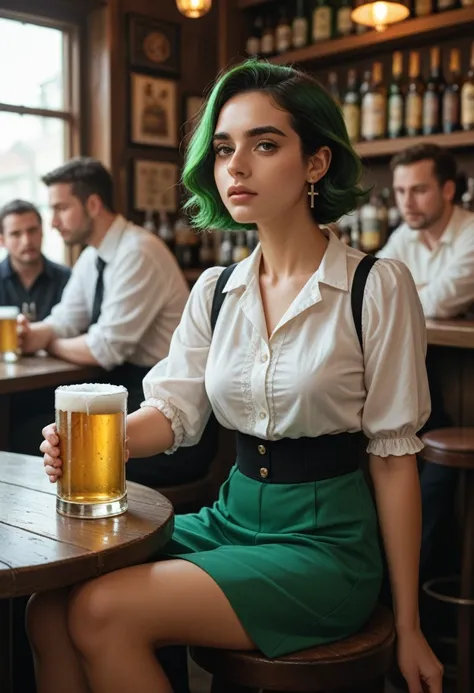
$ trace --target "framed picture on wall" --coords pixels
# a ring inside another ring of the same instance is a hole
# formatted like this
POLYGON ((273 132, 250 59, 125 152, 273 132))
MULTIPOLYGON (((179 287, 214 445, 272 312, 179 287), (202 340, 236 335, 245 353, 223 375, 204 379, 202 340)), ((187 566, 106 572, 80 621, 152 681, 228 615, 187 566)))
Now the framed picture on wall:
POLYGON ((184 131, 186 135, 192 133, 196 124, 199 111, 204 102, 204 97, 201 95, 185 95, 184 114, 185 119, 184 126, 184 131))
POLYGON ((131 66, 136 69, 157 71, 169 74, 178 75, 180 71, 180 26, 141 15, 130 13, 128 17, 129 37, 129 61, 131 66))
POLYGON ((178 164, 141 159, 134 162, 134 183, 133 206, 137 211, 162 210, 172 213, 176 212, 178 204, 177 200, 178 170, 178 164))
POLYGON ((176 83, 171 80, 134 73, 131 78, 131 138, 134 143, 162 147, 176 147, 178 143, 178 135, 176 83))

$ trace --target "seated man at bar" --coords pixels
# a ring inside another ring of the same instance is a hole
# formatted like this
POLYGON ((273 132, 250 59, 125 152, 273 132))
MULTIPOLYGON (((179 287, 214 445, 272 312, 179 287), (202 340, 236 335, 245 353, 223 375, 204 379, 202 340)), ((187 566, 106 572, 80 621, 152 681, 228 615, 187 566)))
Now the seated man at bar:
MULTIPOLYGON (((465 312, 474 301, 474 214, 457 206, 453 202, 456 190, 456 161, 449 152, 433 144, 427 143, 409 148, 394 156, 391 162, 395 198, 404 223, 393 232, 388 242, 376 255, 399 260, 406 264, 414 277, 425 316, 429 318, 452 318, 465 312)), ((446 571, 448 563, 455 563, 457 557, 453 556, 452 525, 454 518, 454 500, 457 477, 456 470, 425 462, 421 474, 423 525, 420 571, 421 581, 446 571)), ((422 432, 452 425, 451 419, 445 410, 433 350, 428 348, 427 367, 432 405, 432 413, 422 432)))
MULTIPOLYGON (((174 257, 163 242, 151 233, 133 224, 114 211, 112 176, 100 162, 91 158, 77 158, 44 176, 53 212, 53 224, 68 245, 78 244, 86 246, 75 265, 61 301, 43 321, 32 324, 20 316, 22 348, 25 354, 44 349, 54 356, 76 364, 101 366, 108 372, 105 377, 108 382, 123 385, 128 389, 128 412, 138 409, 143 398, 142 381, 150 368, 167 356, 172 335, 179 322, 190 291, 174 257)), ((205 474, 216 449, 215 423, 211 422, 199 444, 191 448, 182 448, 172 457, 163 454, 151 464, 149 460, 130 460, 127 465, 127 478, 152 486, 174 485, 197 479, 205 474)), ((54 407, 52 393, 45 412, 49 420, 54 407)), ((38 446, 39 421, 35 421, 35 436, 30 445, 38 446)))
POLYGON ((392 233, 386 245, 377 253, 378 257, 397 259, 404 262, 410 270, 415 280, 426 318, 450 318, 465 313, 474 301, 474 214, 457 206, 453 202, 456 190, 456 161, 449 152, 433 144, 427 143, 409 148, 394 156, 391 162, 395 199, 403 220, 402 225, 392 233))
POLYGON ((51 261, 44 256, 41 251, 43 236, 42 220, 39 210, 30 202, 17 199, 6 204, 0 211, 0 246, 6 249, 8 255, 0 264, 0 306, 15 306, 33 321, 42 320, 50 314, 52 309, 60 300, 71 273, 69 268, 51 261))

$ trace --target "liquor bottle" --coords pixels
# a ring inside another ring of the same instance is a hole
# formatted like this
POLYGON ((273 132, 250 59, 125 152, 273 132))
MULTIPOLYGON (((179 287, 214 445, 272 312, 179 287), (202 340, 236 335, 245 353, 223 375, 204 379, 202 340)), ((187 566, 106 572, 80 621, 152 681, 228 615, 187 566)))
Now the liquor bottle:
POLYGON ((267 57, 272 56, 275 52, 275 39, 272 20, 270 16, 267 16, 262 34, 260 52, 262 56, 267 57))
POLYGON ((351 35, 354 31, 354 25, 351 17, 352 7, 352 0, 340 0, 340 4, 337 10, 336 21, 336 35, 340 37, 351 35))
POLYGON ((442 122, 443 132, 447 133, 451 133, 460 129, 461 110, 461 82, 460 51, 456 48, 452 48, 450 55, 450 60, 449 67, 450 75, 444 91, 442 111, 442 122))
POLYGON ((159 213, 160 223, 158 229, 157 234, 166 244, 173 254, 175 251, 175 239, 173 231, 168 215, 165 210, 160 210, 159 213))
POLYGON ((360 219, 360 210, 356 210, 353 215, 351 221, 350 242, 350 246, 360 251, 361 247, 360 219))
POLYGON ((462 207, 470 212, 474 212, 474 178, 470 177, 467 180, 467 189, 462 196, 462 207))
POLYGON ((360 101, 360 96, 357 79, 357 73, 355 69, 348 70, 348 78, 347 89, 345 93, 342 108, 345 124, 349 138, 352 144, 357 143, 360 138, 361 110, 360 101))
POLYGON ((333 9, 328 0, 315 0, 315 6, 312 13, 312 36, 313 42, 330 39, 332 35, 333 23, 333 9))
POLYGON ((143 227, 144 228, 155 235, 157 235, 158 232, 155 221, 155 210, 149 209, 145 211, 145 217, 143 227))
POLYGON ((245 49, 247 54, 252 57, 258 57, 261 52, 261 44, 263 29, 263 20, 261 16, 257 16, 255 20, 250 34, 247 40, 245 49))
POLYGON ((352 220, 350 216, 346 214, 347 215, 343 215, 337 223, 337 226, 339 230, 339 239, 346 245, 350 246, 351 238, 350 236, 351 232, 351 226, 352 220))
POLYGON ((223 266, 227 266, 233 263, 233 244, 231 232, 227 231, 224 231, 221 242, 219 250, 219 265, 223 266))
POLYGON ((395 51, 392 57, 392 79, 388 91, 387 128, 388 138, 397 138, 403 136, 404 128, 404 99, 402 79, 403 67, 403 57, 401 51, 395 51))
POLYGON ((429 15, 433 13, 433 0, 414 0, 414 14, 416 17, 420 17, 429 15))
POLYGON ((430 75, 426 85, 426 89, 423 98, 423 135, 430 135, 438 133, 442 131, 442 125, 441 121, 443 93, 445 84, 441 69, 440 58, 440 48, 436 46, 431 48, 430 53, 430 75))
POLYGON ((369 201, 361 207, 360 213, 361 229, 361 233, 360 240, 363 251, 367 253, 373 253, 380 249, 384 242, 383 225, 382 216, 380 212, 380 208, 383 204, 379 196, 373 193, 370 197, 369 201))
POLYGON ((338 74, 334 71, 330 71, 328 75, 328 90, 334 100, 339 107, 341 104, 341 99, 338 84, 338 74))
POLYGON ((367 140, 373 140, 385 137, 386 127, 386 92, 382 82, 382 63, 376 61, 373 65, 371 83, 369 89, 363 94, 361 105, 361 131, 362 139, 367 140))
POLYGON ((424 84, 420 74, 420 55, 417 51, 410 52, 409 63, 409 81, 405 101, 405 131, 408 136, 414 136, 422 134, 423 124, 423 102, 424 84))
POLYGON ((470 65, 464 82, 461 91, 461 119, 462 129, 466 131, 474 130, 474 40, 471 45, 470 65))
POLYGON ((236 235, 236 241, 232 251, 232 262, 239 262, 246 258, 250 255, 250 251, 247 245, 245 233, 242 231, 238 231, 236 235))
POLYGON ((280 9, 280 18, 275 30, 275 46, 276 52, 281 54, 290 50, 292 45, 292 29, 287 13, 286 7, 283 4, 280 9))
POLYGON ((362 99, 365 93, 369 90, 372 78, 372 74, 371 70, 365 70, 363 74, 363 80, 360 86, 360 95, 361 99, 362 99))
POLYGON ((296 13, 292 25, 292 44, 294 49, 305 47, 308 43, 309 25, 307 16, 305 15, 304 0, 297 0, 296 9, 296 13))
POLYGON ((205 269, 213 266, 215 262, 214 241, 212 235, 208 232, 204 231, 201 235, 201 242, 199 250, 199 268, 205 269))
POLYGON ((437 0, 437 10, 441 12, 442 11, 450 10, 455 9, 458 5, 457 0, 437 0))
POLYGON ((185 214, 181 214, 176 221, 174 226, 175 248, 175 255, 180 266, 184 269, 197 267, 199 262, 199 236, 189 224, 185 214))

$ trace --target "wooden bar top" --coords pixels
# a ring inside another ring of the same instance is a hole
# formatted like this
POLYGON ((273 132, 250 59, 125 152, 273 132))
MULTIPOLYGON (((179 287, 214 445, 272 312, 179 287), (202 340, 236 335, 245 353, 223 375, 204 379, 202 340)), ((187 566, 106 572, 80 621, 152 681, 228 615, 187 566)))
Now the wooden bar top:
POLYGON ((430 319, 426 320, 427 330, 428 344, 432 345, 441 346, 455 347, 467 349, 474 349, 474 320, 459 318, 457 319, 444 320, 438 319, 430 319))

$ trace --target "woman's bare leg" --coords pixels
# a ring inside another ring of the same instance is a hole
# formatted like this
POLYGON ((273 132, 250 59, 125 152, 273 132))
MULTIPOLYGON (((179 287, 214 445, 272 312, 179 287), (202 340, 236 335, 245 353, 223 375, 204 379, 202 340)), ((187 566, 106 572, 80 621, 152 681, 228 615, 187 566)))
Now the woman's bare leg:
POLYGON ((71 641, 67 628, 67 618, 68 606, 71 590, 65 589, 35 594, 29 601, 27 610, 26 623, 27 630, 34 657, 37 688, 37 693, 90 693, 90 689, 87 683, 82 665, 71 641))
POLYGON ((153 654, 155 647, 176 644, 198 645, 230 649, 253 649, 254 645, 240 623, 225 595, 210 576, 194 564, 183 560, 168 560, 160 562, 124 569, 88 582, 78 589, 71 598, 68 625, 73 643, 81 655, 92 693, 153 693, 173 693, 170 685, 153 654))

